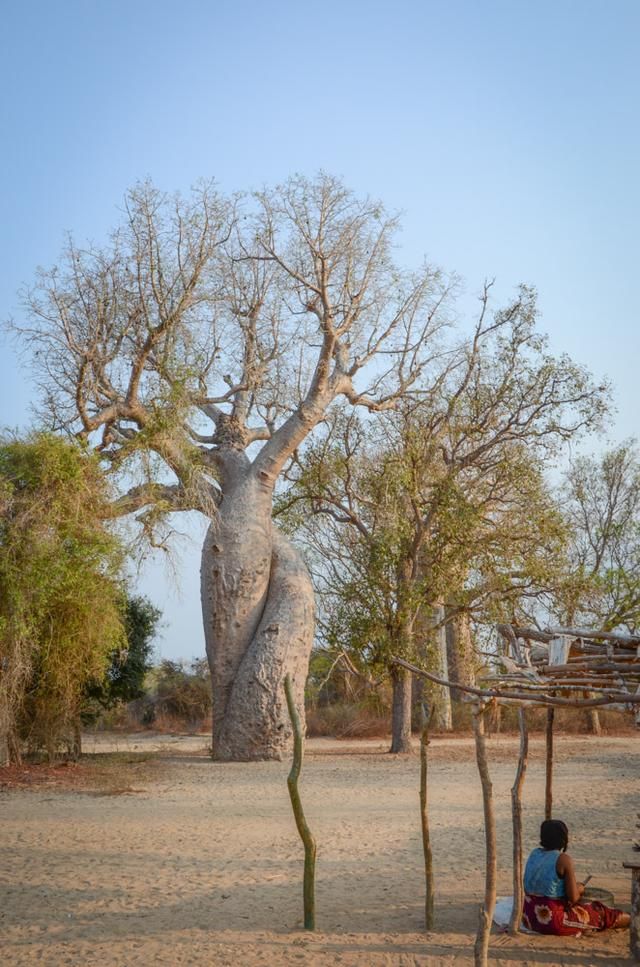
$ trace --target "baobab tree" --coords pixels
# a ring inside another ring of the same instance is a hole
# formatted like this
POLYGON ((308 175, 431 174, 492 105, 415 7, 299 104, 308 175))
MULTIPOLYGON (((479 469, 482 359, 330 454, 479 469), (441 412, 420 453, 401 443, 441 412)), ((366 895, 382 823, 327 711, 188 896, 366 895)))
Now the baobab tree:
POLYGON ((188 198, 169 197, 145 183, 128 193, 122 222, 103 247, 68 244, 59 266, 39 273, 33 287, 24 292, 25 316, 14 324, 29 348, 43 393, 44 414, 50 427, 78 435, 100 453, 123 489, 109 511, 114 517, 133 513, 154 543, 161 539, 168 514, 195 509, 210 521, 202 552, 201 591, 205 636, 213 689, 213 755, 220 759, 279 758, 289 733, 282 682, 289 672, 300 711, 314 623, 313 591, 298 551, 272 523, 272 495, 284 467, 336 400, 371 411, 386 410, 415 390, 430 363, 437 333, 446 325, 452 282, 427 265, 415 272, 400 271, 390 256, 397 223, 377 202, 357 199, 336 180, 323 174, 313 180, 295 177, 282 186, 241 198, 224 198, 210 185, 199 186, 188 198))

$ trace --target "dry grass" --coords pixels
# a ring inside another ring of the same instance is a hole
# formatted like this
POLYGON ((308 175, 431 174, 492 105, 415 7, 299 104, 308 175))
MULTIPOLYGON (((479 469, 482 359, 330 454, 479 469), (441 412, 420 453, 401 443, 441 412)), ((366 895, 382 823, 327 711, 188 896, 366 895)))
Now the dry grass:
POLYGON ((306 713, 307 735, 311 737, 363 738, 383 737, 389 734, 390 720, 388 716, 354 704, 341 703, 322 707, 308 709, 306 713))
MULTIPOLYGON (((308 737, 357 738, 387 738, 390 734, 390 712, 385 713, 353 703, 337 703, 330 705, 308 709, 306 715, 308 737)), ((586 714, 583 710, 556 709, 554 731, 559 734, 574 735, 588 734, 590 729, 586 714)), ((634 735, 638 732, 631 713, 599 710, 599 717, 603 735, 634 735)), ((500 708, 500 715, 491 717, 487 727, 491 733, 518 734, 517 708, 509 706, 500 708)), ((453 705, 453 734, 463 736, 473 734, 471 721, 472 709, 469 703, 453 705)), ((529 731, 534 734, 544 732, 546 725, 546 709, 529 709, 528 714, 529 731)))

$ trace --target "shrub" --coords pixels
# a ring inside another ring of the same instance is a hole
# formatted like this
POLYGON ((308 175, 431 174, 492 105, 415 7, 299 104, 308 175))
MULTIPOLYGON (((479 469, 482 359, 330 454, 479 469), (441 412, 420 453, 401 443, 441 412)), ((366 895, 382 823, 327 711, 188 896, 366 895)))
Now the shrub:
POLYGON ((87 686, 104 678, 111 652, 126 645, 120 606, 120 571, 123 553, 116 539, 105 527, 108 496, 106 482, 95 457, 89 455, 78 445, 49 433, 35 433, 25 440, 0 440, 0 745, 17 761, 24 743, 30 750, 45 750, 51 759, 63 743, 72 743, 79 727, 79 716, 87 686))
POLYGON ((202 669, 196 662, 192 663, 189 672, 179 663, 164 659, 160 665, 155 676, 154 720, 162 716, 182 722, 191 730, 198 730, 211 711, 212 703, 210 681, 202 674, 202 669))

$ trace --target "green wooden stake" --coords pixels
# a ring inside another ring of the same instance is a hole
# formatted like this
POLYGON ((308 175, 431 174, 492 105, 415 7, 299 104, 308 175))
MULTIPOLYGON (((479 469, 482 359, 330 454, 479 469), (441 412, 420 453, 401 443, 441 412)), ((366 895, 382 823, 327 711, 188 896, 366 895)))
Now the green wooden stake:
POLYGON ((303 738, 300 721, 294 700, 290 675, 286 674, 284 683, 287 705, 293 729, 294 741, 293 761, 287 781, 288 788, 297 829, 304 845, 305 854, 303 886, 304 924, 306 930, 315 930, 315 874, 316 844, 307 824, 304 814, 298 790, 298 780, 301 769, 303 757, 303 738))

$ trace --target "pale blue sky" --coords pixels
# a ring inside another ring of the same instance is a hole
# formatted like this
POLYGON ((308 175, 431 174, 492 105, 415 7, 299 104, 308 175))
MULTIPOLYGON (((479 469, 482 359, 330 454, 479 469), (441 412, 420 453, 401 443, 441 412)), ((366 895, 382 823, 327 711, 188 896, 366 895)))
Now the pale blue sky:
MULTIPOLYGON (((640 4, 634 0, 395 0, 330 0, 326 3, 135 0, 25 0, 4 5, 0 50, 1 186, 0 316, 20 315, 16 289, 33 277, 35 266, 55 262, 66 231, 99 241, 114 223, 123 193, 136 179, 150 175, 161 188, 186 188, 199 177, 216 177, 224 190, 245 189, 321 168, 342 176, 350 186, 404 212, 403 257, 414 263, 425 253, 432 261, 462 274, 472 295, 486 276, 496 276, 498 293, 507 294, 520 281, 536 284, 553 350, 565 351, 615 383, 618 412, 610 434, 616 438, 637 434, 635 395, 640 338, 637 286, 640 212, 640 4)), ((164 609, 168 624, 160 648, 163 656, 192 656, 204 651, 198 612, 198 554, 194 547, 183 556, 180 598, 168 589, 158 570, 149 569, 140 586, 164 609)), ((0 361, 0 425, 22 426, 34 388, 6 343, 0 361)))

